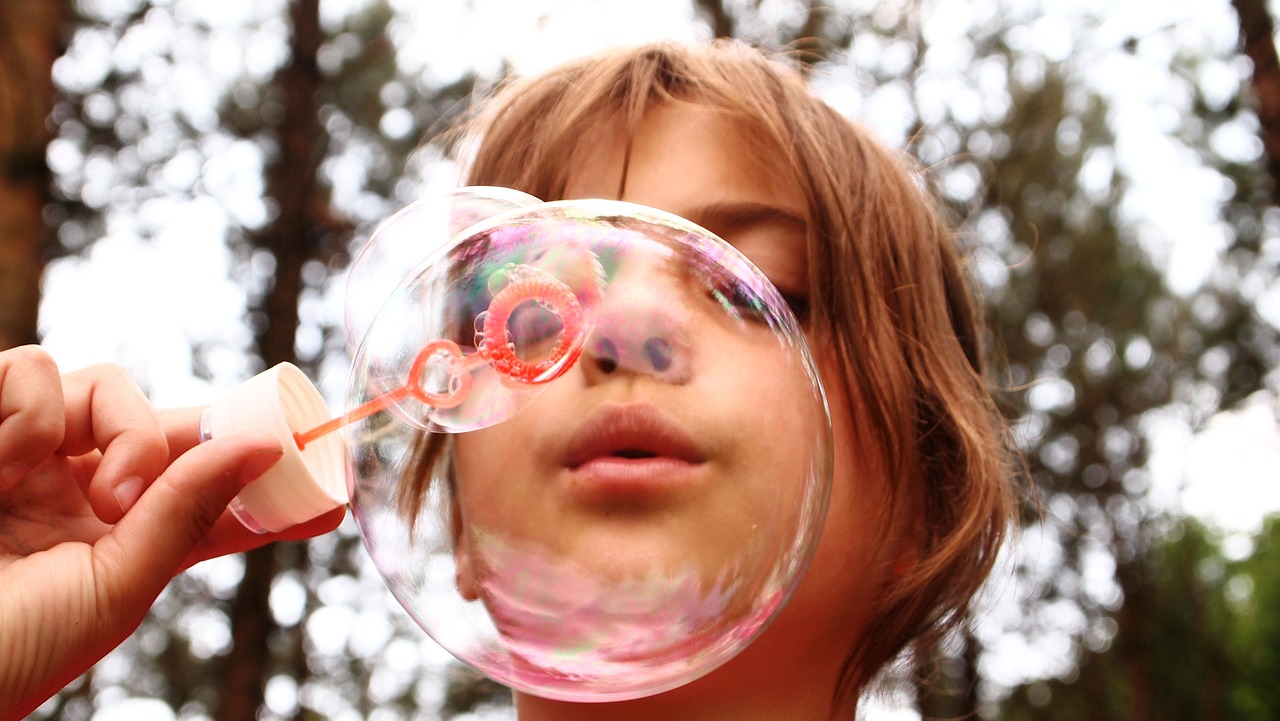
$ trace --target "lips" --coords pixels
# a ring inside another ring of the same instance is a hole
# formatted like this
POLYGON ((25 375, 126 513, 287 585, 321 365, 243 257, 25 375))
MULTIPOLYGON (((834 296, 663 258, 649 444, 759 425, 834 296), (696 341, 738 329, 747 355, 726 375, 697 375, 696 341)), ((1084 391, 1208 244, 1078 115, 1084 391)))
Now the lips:
POLYGON ((707 456, 689 433, 667 414, 647 404, 611 404, 602 407, 587 418, 570 439, 564 459, 564 465, 571 473, 577 485, 615 491, 637 491, 677 485, 688 479, 696 467, 706 462, 707 456))

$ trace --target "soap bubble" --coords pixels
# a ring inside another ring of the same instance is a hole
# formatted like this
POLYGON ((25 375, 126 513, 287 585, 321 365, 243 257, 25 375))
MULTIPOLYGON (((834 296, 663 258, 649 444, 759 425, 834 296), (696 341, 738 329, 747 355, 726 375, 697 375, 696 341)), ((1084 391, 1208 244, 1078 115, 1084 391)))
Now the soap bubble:
POLYGON ((375 240, 365 243, 353 257, 348 267, 345 291, 346 305, 344 322, 349 350, 354 351, 359 345, 390 290, 424 259, 455 235, 478 222, 511 209, 541 203, 537 198, 512 189, 493 187, 464 187, 454 191, 448 202, 420 202, 407 206, 379 227, 375 240))
POLYGON ((542 697, 583 701, 623 700, 661 692, 691 681, 725 662, 757 637, 794 591, 816 544, 830 486, 830 427, 823 391, 802 331, 776 289, 741 253, 709 232, 675 215, 625 202, 597 200, 501 203, 483 200, 481 218, 442 242, 430 242, 431 227, 414 228, 422 213, 402 212, 370 240, 422 236, 423 258, 386 297, 356 352, 347 406, 382 408, 349 426, 351 507, 369 552, 397 599, 430 636, 452 654, 501 683, 542 697))

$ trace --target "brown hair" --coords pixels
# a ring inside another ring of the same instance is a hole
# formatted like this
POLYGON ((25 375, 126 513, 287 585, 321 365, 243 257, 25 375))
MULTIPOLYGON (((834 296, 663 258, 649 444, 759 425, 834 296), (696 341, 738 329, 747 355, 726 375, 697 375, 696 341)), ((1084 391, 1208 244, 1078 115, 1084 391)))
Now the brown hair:
MULTIPOLYGON (((914 640, 944 633, 962 621, 971 599, 987 576, 1015 512, 1004 428, 984 377, 981 342, 984 329, 950 229, 916 167, 818 99, 796 68, 734 41, 698 45, 652 45, 586 59, 532 79, 509 81, 482 109, 469 130, 478 141, 467 178, 471 184, 514 188, 548 201, 561 198, 582 143, 606 128, 620 128, 628 140, 650 107, 666 102, 694 102, 740 117, 789 167, 807 200, 809 218, 810 334, 835 351, 848 390, 857 434, 874 442, 889 488, 887 516, 917 542, 917 563, 895 580, 871 618, 868 633, 849 654, 834 700, 837 704, 860 692, 881 667, 914 640)), ((445 456, 441 443, 417 456, 418 485, 406 484, 406 499, 412 506, 445 456)))

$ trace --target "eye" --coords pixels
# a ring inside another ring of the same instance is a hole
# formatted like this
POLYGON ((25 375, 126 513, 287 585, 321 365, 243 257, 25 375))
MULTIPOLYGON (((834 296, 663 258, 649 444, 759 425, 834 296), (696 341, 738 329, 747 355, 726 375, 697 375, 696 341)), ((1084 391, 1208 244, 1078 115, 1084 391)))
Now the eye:
POLYGON ((802 325, 808 321, 811 310, 810 302, 807 296, 795 293, 786 292, 779 290, 781 296, 791 311, 797 322, 802 325))
POLYGON ((750 322, 774 324, 781 310, 770 306, 771 293, 764 290, 764 282, 772 285, 798 322, 803 324, 810 315, 810 305, 807 293, 784 290, 764 277, 760 283, 753 283, 751 279, 742 277, 728 268, 713 264, 702 264, 694 267, 693 280, 702 285, 702 291, 719 306, 729 316, 750 322))
POLYGON ((717 301, 725 311, 734 316, 753 322, 765 321, 769 314, 766 302, 757 292, 741 279, 730 277, 726 274, 711 285, 710 292, 712 298, 717 301))

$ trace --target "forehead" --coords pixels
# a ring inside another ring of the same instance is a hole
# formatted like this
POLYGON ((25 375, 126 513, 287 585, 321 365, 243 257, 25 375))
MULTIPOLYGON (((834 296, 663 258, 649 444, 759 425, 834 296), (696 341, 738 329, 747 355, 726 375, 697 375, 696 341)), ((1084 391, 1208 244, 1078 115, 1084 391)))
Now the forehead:
POLYGON ((569 172, 564 195, 569 198, 599 197, 621 199, 672 212, 699 223, 706 219, 697 217, 699 208, 739 204, 752 204, 774 207, 804 220, 806 213, 806 201, 782 152, 745 121, 711 106, 685 103, 666 103, 649 108, 629 139, 621 123, 607 123, 582 144, 569 172))
POLYGON ((629 150, 626 136, 615 127, 601 134, 601 141, 584 143, 580 160, 572 165, 566 186, 566 198, 619 198, 676 214, 706 228, 738 248, 781 289, 802 295, 808 281, 808 228, 810 224, 805 197, 782 153, 761 142, 762 133, 752 131, 745 123, 710 107, 669 103, 650 109, 631 137, 629 150))

